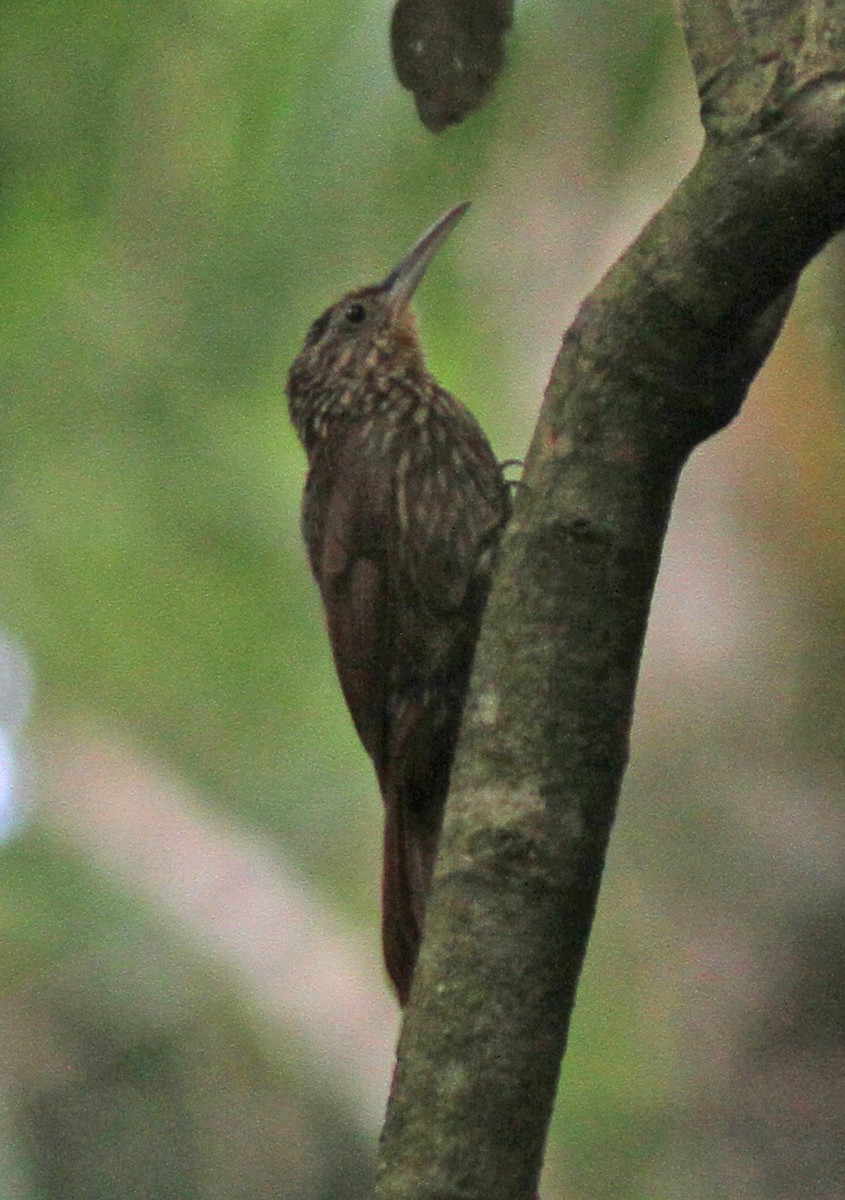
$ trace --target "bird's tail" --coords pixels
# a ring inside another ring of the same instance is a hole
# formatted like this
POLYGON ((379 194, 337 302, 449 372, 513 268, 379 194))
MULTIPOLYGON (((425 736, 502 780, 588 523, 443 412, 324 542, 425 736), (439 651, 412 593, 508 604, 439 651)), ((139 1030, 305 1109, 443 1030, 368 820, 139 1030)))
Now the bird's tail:
POLYGON ((439 835, 439 821, 433 829, 431 820, 421 821, 401 795, 388 791, 384 794, 385 820, 382 888, 382 934, 384 958, 389 976, 396 990, 400 1005, 404 1006, 408 999, 422 935, 426 902, 435 860, 439 835))

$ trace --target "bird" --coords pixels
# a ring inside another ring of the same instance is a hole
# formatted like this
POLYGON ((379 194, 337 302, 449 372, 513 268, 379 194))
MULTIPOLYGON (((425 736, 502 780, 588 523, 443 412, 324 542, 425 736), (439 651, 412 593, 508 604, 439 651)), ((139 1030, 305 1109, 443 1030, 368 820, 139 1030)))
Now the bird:
POLYGON ((427 230, 382 282, 350 291, 313 321, 287 378, 288 412, 308 459, 301 523, 311 569, 319 589, 339 682, 360 740, 372 760, 383 802, 382 941, 386 969, 401 1006, 407 1004, 417 958, 451 770, 477 640, 502 533, 511 513, 510 487, 487 438, 473 414, 439 384, 427 368, 411 301, 431 262, 469 206, 466 202, 449 210, 427 230))

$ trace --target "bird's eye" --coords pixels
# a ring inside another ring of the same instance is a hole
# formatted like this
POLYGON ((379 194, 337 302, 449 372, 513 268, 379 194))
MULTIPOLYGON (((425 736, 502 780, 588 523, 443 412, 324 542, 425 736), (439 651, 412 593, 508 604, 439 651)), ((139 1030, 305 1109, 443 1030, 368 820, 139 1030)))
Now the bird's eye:
POLYGON ((345 311, 345 319, 350 324, 357 325, 364 321, 367 314, 364 305, 358 303, 354 303, 345 311))

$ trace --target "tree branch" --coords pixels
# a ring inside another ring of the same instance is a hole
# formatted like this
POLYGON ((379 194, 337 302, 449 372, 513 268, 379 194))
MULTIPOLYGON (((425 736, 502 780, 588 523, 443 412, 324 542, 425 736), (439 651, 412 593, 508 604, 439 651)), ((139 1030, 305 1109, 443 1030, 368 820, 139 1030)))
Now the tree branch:
POLYGON ((382 1144, 377 1196, 435 1200, 517 1200, 533 1196, 626 756, 636 680, 646 621, 677 478, 692 448, 731 420, 775 339, 801 269, 845 220, 845 0, 767 3, 688 0, 684 7, 685 30, 701 97, 706 138, 699 160, 677 191, 587 300, 567 334, 552 373, 480 639, 415 986, 407 1012, 382 1144))

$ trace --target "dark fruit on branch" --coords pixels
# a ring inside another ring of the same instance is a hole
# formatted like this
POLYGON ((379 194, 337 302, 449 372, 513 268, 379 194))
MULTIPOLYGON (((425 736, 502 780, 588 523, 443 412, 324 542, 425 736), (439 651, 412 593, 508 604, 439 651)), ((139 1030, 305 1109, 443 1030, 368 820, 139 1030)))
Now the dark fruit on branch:
POLYGON ((413 93, 420 119, 431 131, 437 133, 460 121, 484 103, 503 67, 505 58, 504 34, 512 22, 513 0, 398 0, 391 20, 391 45, 394 64, 400 83, 413 93))

